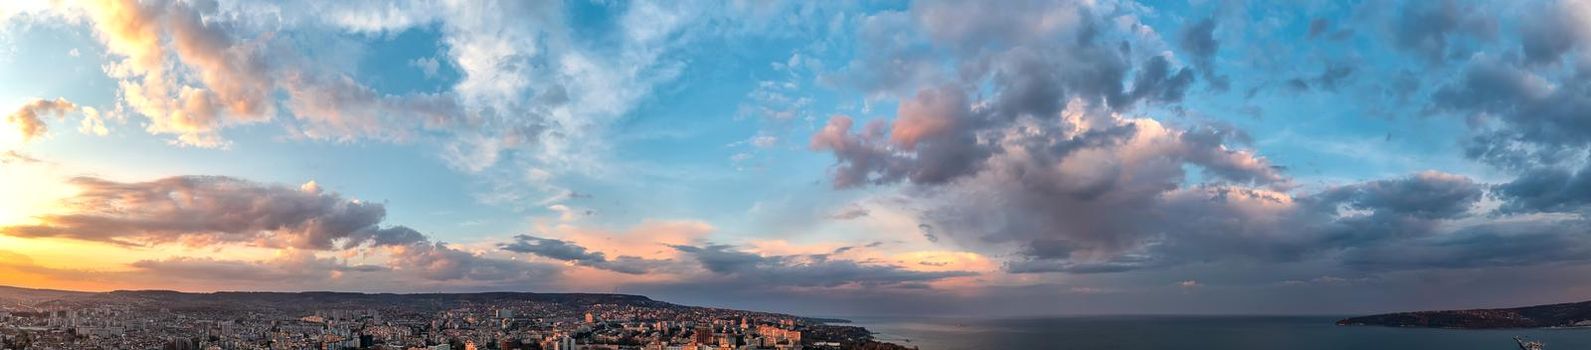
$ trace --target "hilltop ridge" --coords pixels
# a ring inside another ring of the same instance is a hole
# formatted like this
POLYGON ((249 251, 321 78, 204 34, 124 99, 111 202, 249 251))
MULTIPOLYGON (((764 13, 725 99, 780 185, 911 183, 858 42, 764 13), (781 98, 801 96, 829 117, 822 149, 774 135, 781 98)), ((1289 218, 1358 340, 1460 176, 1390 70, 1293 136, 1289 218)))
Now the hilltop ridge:
POLYGON ((1475 309, 1405 312, 1353 317, 1337 321, 1337 325, 1365 325, 1403 327, 1450 328, 1471 329, 1526 328, 1569 327, 1582 327, 1591 326, 1591 301, 1540 305, 1510 308, 1475 309))

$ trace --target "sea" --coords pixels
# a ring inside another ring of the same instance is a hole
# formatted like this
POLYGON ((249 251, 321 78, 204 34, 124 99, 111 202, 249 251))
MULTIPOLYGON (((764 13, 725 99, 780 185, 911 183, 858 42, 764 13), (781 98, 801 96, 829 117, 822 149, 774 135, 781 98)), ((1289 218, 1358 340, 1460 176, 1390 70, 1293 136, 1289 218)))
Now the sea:
POLYGON ((1337 326, 1333 322, 1346 316, 1079 316, 995 319, 914 317, 849 317, 854 325, 869 328, 878 340, 927 350, 1059 349, 1118 350, 1163 349, 1290 349, 1294 350, 1389 349, 1497 350, 1519 349, 1513 337, 1523 337, 1544 342, 1546 350, 1591 349, 1591 328, 1484 330, 1403 328, 1372 326, 1337 326))

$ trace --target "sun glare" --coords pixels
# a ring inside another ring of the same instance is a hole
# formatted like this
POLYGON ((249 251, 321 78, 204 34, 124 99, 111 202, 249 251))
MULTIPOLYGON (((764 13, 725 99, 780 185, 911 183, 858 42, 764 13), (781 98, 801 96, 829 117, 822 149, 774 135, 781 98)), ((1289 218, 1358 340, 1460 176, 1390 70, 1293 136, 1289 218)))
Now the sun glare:
POLYGON ((74 194, 75 189, 61 181, 59 174, 55 174, 46 167, 33 164, 17 164, 23 162, 19 160, 8 164, 0 164, 0 193, 0 226, 26 224, 34 221, 35 216, 60 210, 60 200, 74 194))

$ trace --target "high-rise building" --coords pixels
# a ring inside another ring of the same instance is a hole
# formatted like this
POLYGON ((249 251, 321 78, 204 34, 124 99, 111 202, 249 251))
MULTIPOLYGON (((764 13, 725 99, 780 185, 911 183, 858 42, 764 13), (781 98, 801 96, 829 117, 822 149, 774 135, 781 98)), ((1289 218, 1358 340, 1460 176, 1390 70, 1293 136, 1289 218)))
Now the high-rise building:
POLYGON ((696 328, 692 339, 699 345, 708 345, 714 343, 713 332, 709 326, 701 325, 696 328))
POLYGON ((589 312, 585 314, 585 322, 589 324, 590 323, 595 323, 595 318, 593 314, 589 312))

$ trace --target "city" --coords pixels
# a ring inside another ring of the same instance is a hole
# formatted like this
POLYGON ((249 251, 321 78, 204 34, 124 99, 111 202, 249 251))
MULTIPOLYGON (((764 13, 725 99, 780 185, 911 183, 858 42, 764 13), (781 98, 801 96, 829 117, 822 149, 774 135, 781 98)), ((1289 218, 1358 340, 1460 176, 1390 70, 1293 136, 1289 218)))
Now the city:
POLYGON ((900 346, 873 341, 868 331, 859 327, 824 324, 834 321, 752 311, 682 306, 630 295, 596 294, 477 293, 471 294, 370 294, 322 292, 288 293, 229 292, 197 294, 162 291, 120 291, 105 293, 82 293, 0 288, 0 293, 36 295, 0 299, 0 345, 4 349, 421 349, 433 350, 518 349, 570 350, 583 349, 707 350, 713 349, 908 349, 900 346), (62 293, 53 298, 37 294, 62 293))

